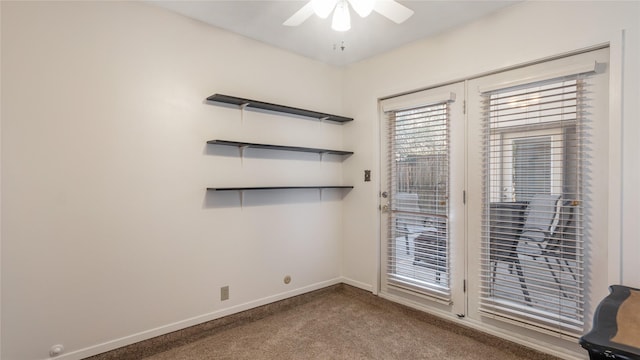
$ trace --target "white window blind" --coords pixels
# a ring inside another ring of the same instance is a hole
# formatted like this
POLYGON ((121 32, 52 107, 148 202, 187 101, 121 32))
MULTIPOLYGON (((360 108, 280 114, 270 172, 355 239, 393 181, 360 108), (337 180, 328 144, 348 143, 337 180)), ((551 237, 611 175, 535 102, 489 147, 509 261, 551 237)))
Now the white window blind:
POLYGON ((584 319, 584 230, 582 224, 585 202, 582 192, 584 126, 582 122, 585 82, 577 76, 483 92, 484 119, 483 218, 481 292, 481 310, 485 315, 503 317, 555 333, 576 336, 582 332, 584 319))
POLYGON ((392 189, 389 234, 387 254, 387 280, 390 285, 412 290, 446 301, 450 300, 449 231, 448 232, 449 196, 449 106, 447 100, 436 104, 387 112, 389 128, 389 162, 390 176, 389 183, 392 189))

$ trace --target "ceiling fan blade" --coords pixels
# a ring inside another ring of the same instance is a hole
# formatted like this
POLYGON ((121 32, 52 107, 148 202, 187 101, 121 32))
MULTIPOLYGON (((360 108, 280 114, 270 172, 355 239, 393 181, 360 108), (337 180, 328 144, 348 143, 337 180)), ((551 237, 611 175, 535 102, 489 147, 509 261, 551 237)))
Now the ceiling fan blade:
POLYGON ((363 18, 368 16, 373 10, 374 4, 375 4, 375 0, 348 0, 349 3, 353 9, 359 16, 363 18))
POLYGON ((405 21, 413 15, 414 11, 392 0, 379 0, 375 2, 374 8, 374 12, 375 11, 391 20, 396 23, 399 24, 405 21))
POLYGON ((308 3, 295 13, 288 19, 282 25, 289 26, 297 26, 301 24, 309 18, 314 12, 313 6, 310 0, 308 3))

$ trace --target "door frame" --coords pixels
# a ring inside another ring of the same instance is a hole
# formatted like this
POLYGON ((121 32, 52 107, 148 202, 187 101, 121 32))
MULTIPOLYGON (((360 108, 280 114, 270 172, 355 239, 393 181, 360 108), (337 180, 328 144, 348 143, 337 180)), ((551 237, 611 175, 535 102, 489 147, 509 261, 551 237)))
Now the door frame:
MULTIPOLYGON (((471 80, 492 74, 605 48, 609 48, 609 93, 607 98, 609 106, 609 158, 608 185, 609 200, 608 213, 609 224, 607 250, 608 268, 606 269, 609 283, 619 283, 623 282, 622 253, 621 249, 624 227, 622 213, 623 208, 630 208, 622 202, 622 164, 623 136, 622 132, 623 106, 623 90, 625 30, 620 30, 611 33, 605 42, 536 59, 522 63, 470 75, 429 87, 436 87, 460 81, 465 81, 465 99, 468 99, 469 88, 467 84, 471 80)), ((509 330, 509 326, 498 327, 468 318, 458 320, 464 321, 465 326, 545 352, 561 357, 578 359, 575 352, 538 341, 515 333, 509 330)), ((376 257, 374 268, 372 291, 374 295, 450 320, 456 320, 450 314, 420 303, 408 301, 398 297, 388 296, 381 292, 382 260, 382 238, 379 210, 377 210, 375 231, 377 240, 375 245, 376 257)), ((376 205, 380 206, 379 190, 382 179, 382 169, 381 146, 382 118, 374 122, 373 149, 375 156, 373 165, 377 172, 375 188, 370 192, 371 196, 376 196, 376 205)), ((379 101, 397 94, 410 92, 405 89, 401 90, 395 87, 380 90, 377 97, 379 101)), ((465 173, 465 187, 468 192, 469 176, 465 173)), ((378 117, 384 116, 378 100, 378 117)), ((465 153, 468 153, 469 138, 465 142, 465 153)), ((465 229, 465 239, 469 236, 467 227, 465 229)), ((468 125, 468 114, 464 115, 468 125)), ((468 206, 465 215, 468 220, 468 206)), ((465 257, 465 263, 470 262, 465 257)), ((469 276, 467 268, 465 275, 469 276)), ((466 130, 465 137, 469 136, 466 130)), ((413 89, 419 89, 416 85, 413 89)), ((469 167, 468 162, 465 167, 469 167)))
POLYGON ((380 180, 378 186, 378 202, 379 206, 378 217, 378 268, 377 285, 378 295, 385 297, 391 297, 395 301, 407 301, 418 304, 425 303, 443 313, 448 315, 465 316, 467 309, 467 302, 464 293, 467 274, 466 259, 466 206, 464 202, 464 192, 466 188, 466 116, 465 111, 466 81, 461 81, 447 84, 410 94, 409 98, 423 97, 426 103, 437 103, 436 99, 442 98, 444 94, 454 94, 453 99, 450 103, 449 144, 449 159, 459 158, 458 163, 450 159, 449 166, 449 238, 456 240, 451 242, 450 249, 450 257, 457 268, 451 268, 451 301, 444 301, 435 297, 395 287, 390 290, 385 284, 387 253, 387 228, 385 223, 387 215, 381 211, 386 201, 379 195, 385 190, 387 173, 387 161, 386 152, 387 140, 386 117, 383 107, 379 101, 378 140, 378 152, 380 180), (460 136, 452 141, 455 132, 460 136), (460 175, 453 175, 456 171, 460 175))

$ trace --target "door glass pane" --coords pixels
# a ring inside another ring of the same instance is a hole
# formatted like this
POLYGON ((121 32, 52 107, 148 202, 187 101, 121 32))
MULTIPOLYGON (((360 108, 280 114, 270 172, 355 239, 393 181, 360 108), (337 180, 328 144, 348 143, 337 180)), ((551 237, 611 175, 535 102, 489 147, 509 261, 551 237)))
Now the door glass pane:
POLYGON ((513 181, 516 201, 528 201, 532 198, 534 194, 551 194, 551 137, 542 137, 540 138, 527 138, 517 139, 513 141, 513 153, 514 159, 513 170, 513 181))
POLYGON ((488 314, 506 316, 568 334, 577 334, 582 330, 584 311, 583 229, 581 220, 583 214, 581 140, 582 119, 578 99, 584 96, 584 85, 582 79, 563 79, 543 84, 534 84, 513 90, 507 89, 485 94, 485 151, 484 178, 486 186, 483 221, 486 232, 483 239, 485 270, 482 275, 482 310, 488 314))
POLYGON ((446 298, 450 296, 448 219, 449 207, 449 142, 448 109, 447 102, 442 104, 395 112, 390 118, 390 164, 392 193, 391 198, 390 229, 388 267, 389 271, 388 278, 390 283, 446 298))

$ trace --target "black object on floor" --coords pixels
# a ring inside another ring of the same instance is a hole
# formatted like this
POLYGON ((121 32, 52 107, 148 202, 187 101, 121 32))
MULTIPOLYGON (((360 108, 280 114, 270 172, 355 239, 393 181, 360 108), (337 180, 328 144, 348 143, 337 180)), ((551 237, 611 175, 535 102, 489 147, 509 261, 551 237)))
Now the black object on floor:
POLYGON ((610 293, 598 306, 595 313, 593 327, 591 331, 580 338, 580 345, 588 351, 591 360, 608 359, 640 360, 640 339, 640 314, 636 311, 640 306, 640 289, 637 289, 619 285, 613 285, 609 287, 610 293))

